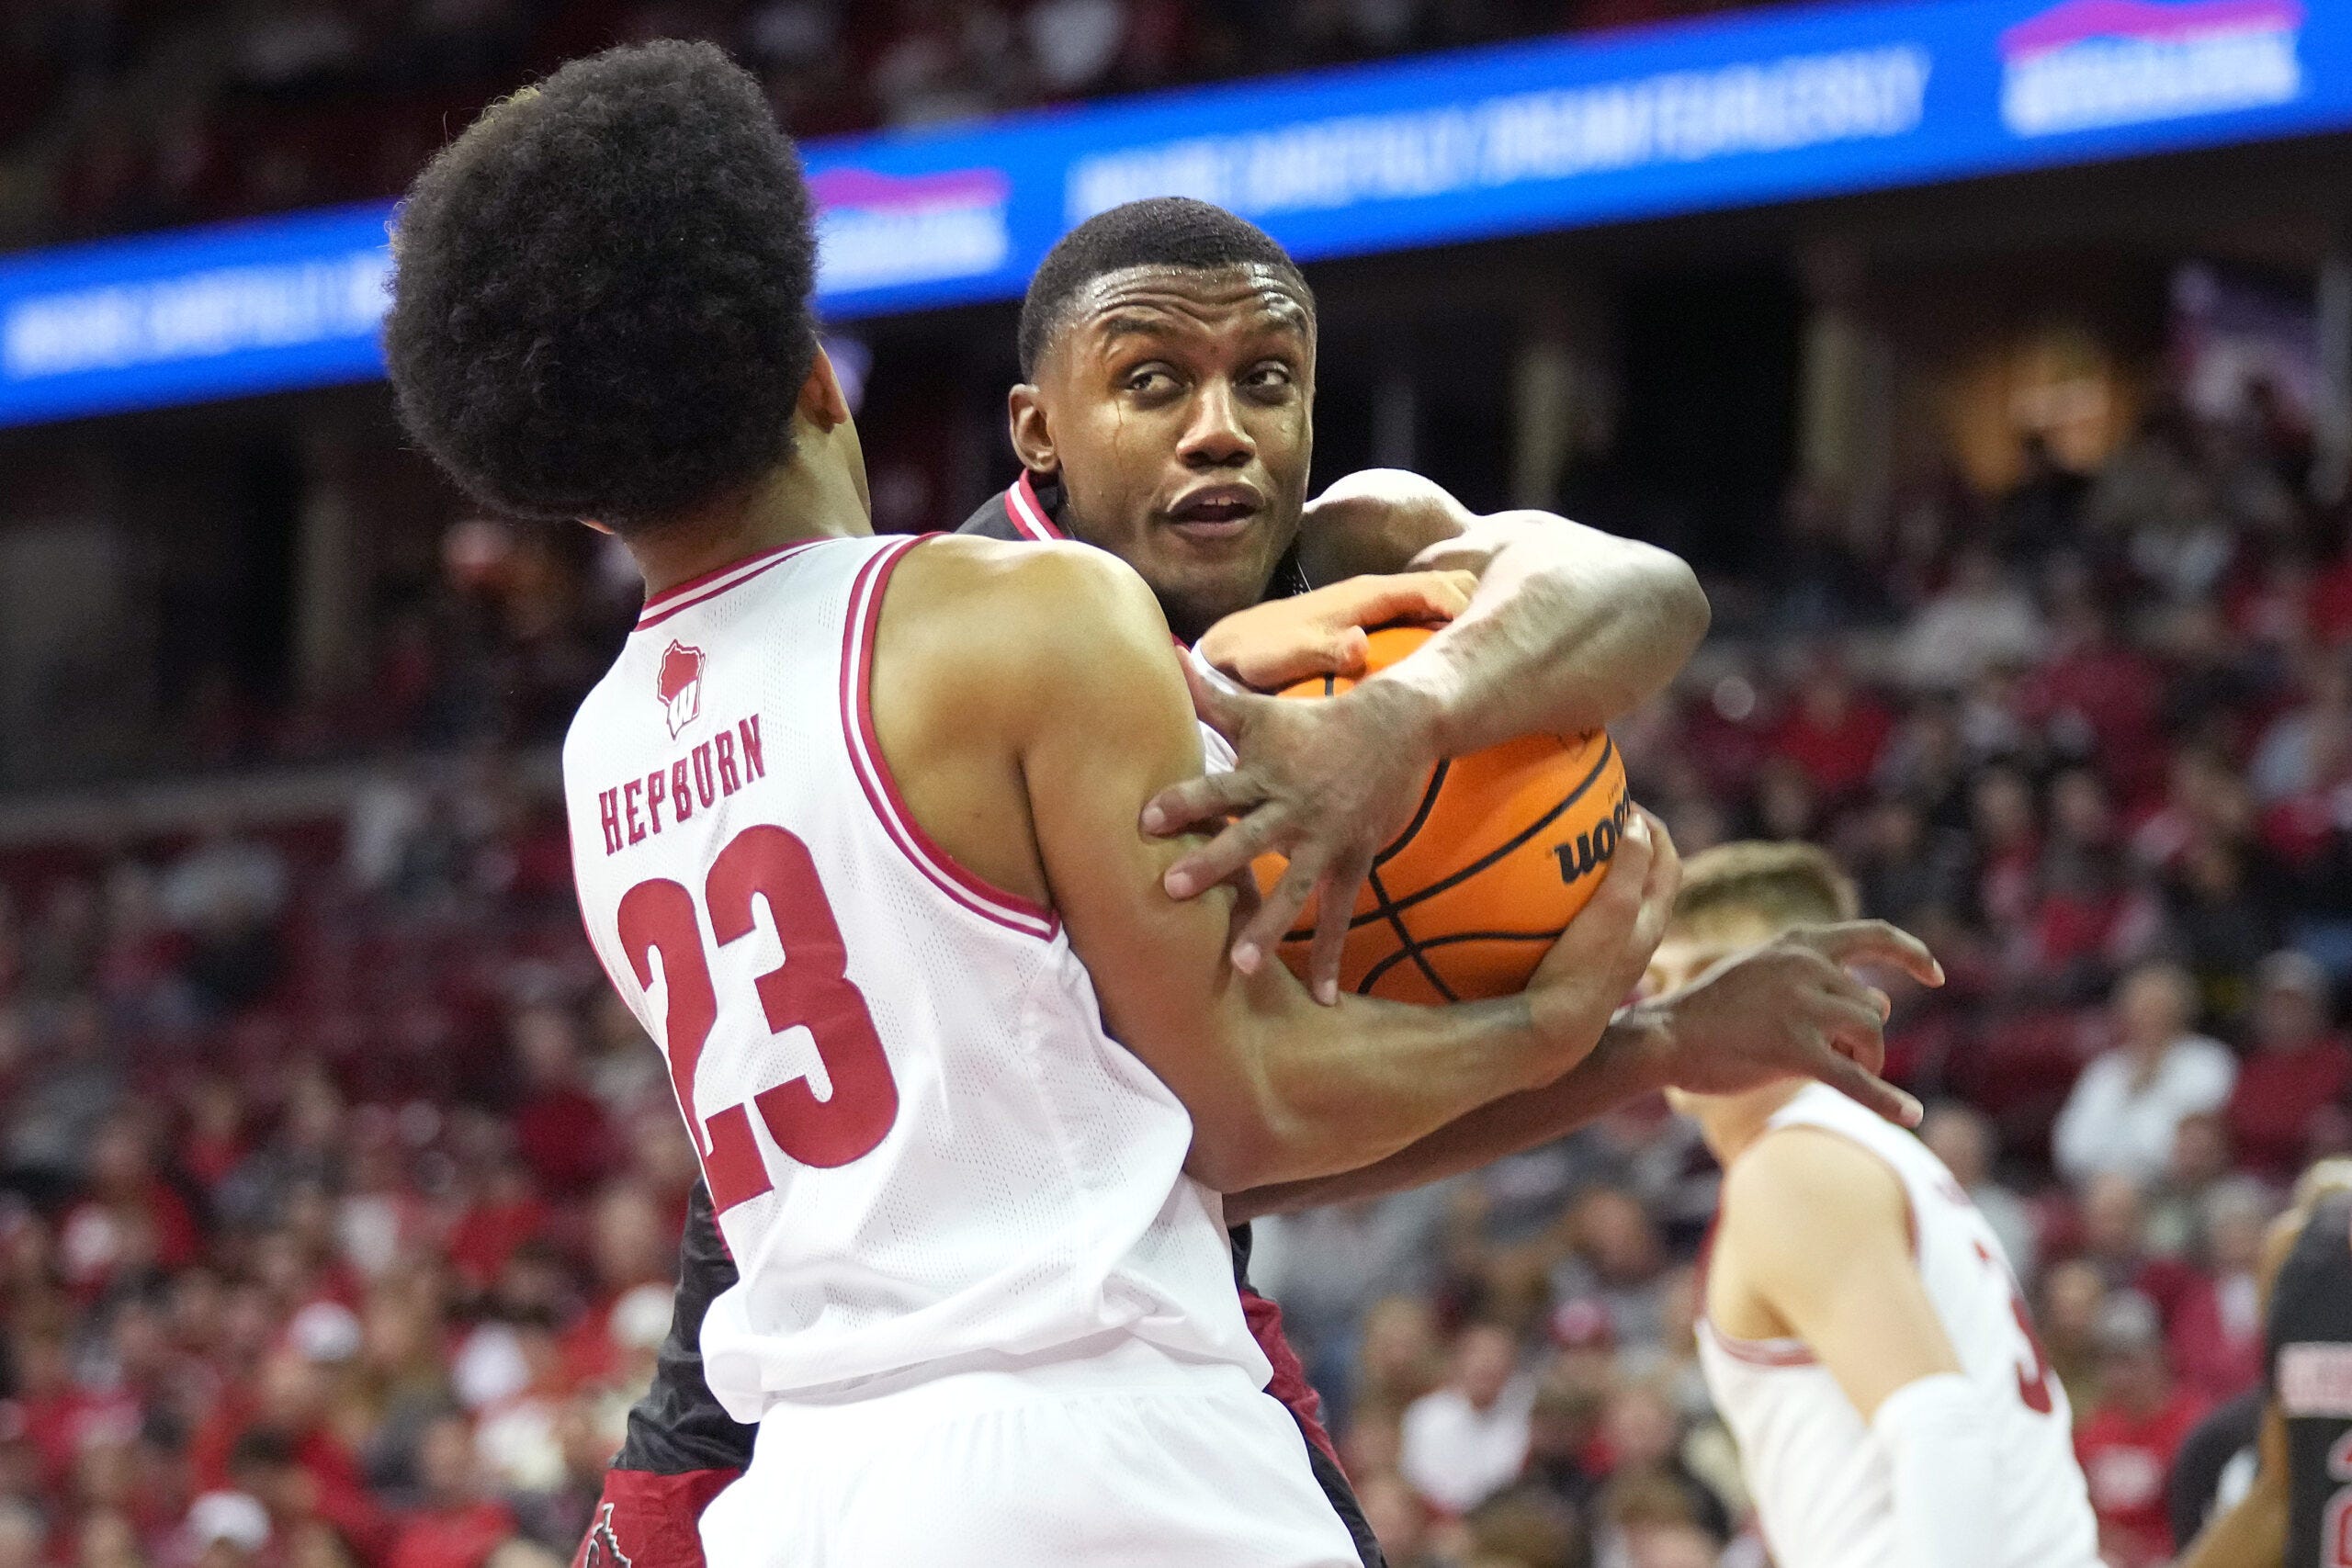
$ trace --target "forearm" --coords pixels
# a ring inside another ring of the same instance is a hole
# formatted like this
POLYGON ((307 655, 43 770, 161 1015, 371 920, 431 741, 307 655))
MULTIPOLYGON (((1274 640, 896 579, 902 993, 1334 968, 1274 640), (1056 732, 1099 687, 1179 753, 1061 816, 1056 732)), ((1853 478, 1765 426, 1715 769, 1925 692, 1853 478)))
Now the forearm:
POLYGON ((1367 684, 1395 683, 1413 694, 1437 753, 1455 756, 1530 733, 1581 734, 1606 726, 1664 687, 1686 662, 1709 624, 1706 598, 1688 567, 1671 554, 1541 513, 1515 513, 1483 519, 1461 537, 1434 544, 1414 558, 1415 568, 1484 567, 1468 608, 1418 652, 1367 684))
POLYGON ((1312 1180, 1382 1161, 1489 1102, 1541 1084, 1588 1054, 1595 1041, 1574 1042, 1558 1020, 1537 1017, 1538 999, 1525 995, 1434 1009, 1347 996, 1337 1008, 1314 1005, 1283 972, 1244 982, 1252 990, 1283 992, 1277 1003, 1238 1024, 1234 1054, 1247 1076, 1239 1098, 1196 1108, 1193 1174, 1223 1192, 1312 1180))
POLYGON ((1261 1186, 1226 1195, 1225 1211, 1230 1224, 1265 1215, 1393 1194, 1449 1178, 1555 1139, 1621 1104, 1660 1089, 1666 1081, 1666 1030, 1656 1012, 1637 1007, 1623 1012, 1582 1059, 1546 1085, 1489 1100, 1382 1158, 1327 1176, 1261 1186))

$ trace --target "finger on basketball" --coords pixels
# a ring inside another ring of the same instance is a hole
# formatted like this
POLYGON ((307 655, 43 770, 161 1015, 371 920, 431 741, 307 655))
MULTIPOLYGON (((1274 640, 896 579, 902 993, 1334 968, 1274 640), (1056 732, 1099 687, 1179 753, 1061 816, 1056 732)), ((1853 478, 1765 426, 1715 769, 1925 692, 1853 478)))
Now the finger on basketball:
POLYGON ((1373 865, 1370 857, 1358 855, 1335 864, 1317 886, 1317 918, 1306 976, 1310 991, 1320 1003, 1336 1004, 1344 949, 1359 892, 1373 865))
POLYGON ((1844 965, 1870 965, 1894 969, 1928 987, 1941 986, 1945 979, 1943 968, 1925 944, 1909 933, 1883 920, 1866 919, 1813 928, 1802 933, 1800 939, 1835 963, 1844 965))
POLYGON ((1563 967, 1580 968, 1597 962, 1612 963, 1633 942, 1654 854, 1649 827, 1639 815, 1630 815, 1623 833, 1600 884, 1538 966, 1538 976, 1556 973, 1563 967))
POLYGON ((1369 638, 1360 626, 1340 628, 1327 643, 1318 668, 1291 676, 1280 683, 1285 684, 1314 673, 1328 673, 1352 678, 1363 675, 1369 662, 1369 638))
POLYGON ((1636 805, 1631 814, 1639 818, 1649 835, 1653 856, 1649 875, 1650 884, 1660 890, 1659 895, 1670 906, 1679 889, 1683 863, 1669 829, 1664 820, 1636 805))
MULTIPOLYGON (((1326 860, 1325 852, 1310 844, 1302 846, 1291 857, 1284 871, 1245 927, 1233 950, 1234 964, 1245 973, 1254 973, 1264 955, 1275 949, 1321 881, 1326 860)), ((1350 904, 1339 906, 1342 936, 1350 904)), ((1240 863, 1246 868, 1251 857, 1245 855, 1240 863)), ((1336 962, 1330 973, 1336 977, 1336 962)))
POLYGON ((1670 919, 1679 884, 1679 863, 1661 825, 1645 821, 1645 827, 1652 836, 1654 849, 1628 945, 1645 965, 1660 942, 1670 919))
POLYGON ((1351 607, 1360 626, 1370 626, 1396 621, 1452 621, 1466 608, 1477 581, 1472 573, 1457 570, 1433 570, 1362 579, 1365 594, 1351 607))

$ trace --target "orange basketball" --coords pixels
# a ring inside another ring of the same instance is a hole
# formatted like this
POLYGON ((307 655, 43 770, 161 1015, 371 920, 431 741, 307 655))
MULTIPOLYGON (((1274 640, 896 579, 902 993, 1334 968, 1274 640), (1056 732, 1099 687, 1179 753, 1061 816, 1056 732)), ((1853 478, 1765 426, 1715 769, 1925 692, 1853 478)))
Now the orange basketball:
MULTIPOLYGON (((1341 963, 1341 985, 1357 992, 1398 1000, 1430 1003, 1505 996, 1523 987, 1541 956, 1599 886, 1629 810, 1623 765, 1605 731, 1570 739, 1535 735, 1441 762, 1432 769, 1413 818, 1379 856, 1356 905, 1341 963)), ((1371 633, 1369 668, 1375 672, 1407 656, 1433 634, 1426 627, 1399 626, 1371 633)), ((1316 914, 1311 902, 1280 949, 1295 970, 1304 971, 1316 914)), ((1347 678, 1317 677, 1283 692, 1284 698, 1319 698, 1350 689, 1347 678)), ((1261 886, 1271 887, 1286 863, 1269 855, 1256 864, 1261 886)))

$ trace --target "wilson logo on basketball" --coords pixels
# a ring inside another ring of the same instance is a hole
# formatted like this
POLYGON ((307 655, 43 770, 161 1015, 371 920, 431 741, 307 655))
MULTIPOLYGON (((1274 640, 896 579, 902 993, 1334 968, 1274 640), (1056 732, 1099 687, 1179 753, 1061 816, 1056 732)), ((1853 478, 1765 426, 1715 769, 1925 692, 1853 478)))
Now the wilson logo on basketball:
POLYGON ((1617 849, 1631 803, 1621 796, 1608 817, 1569 840, 1553 846, 1563 883, 1574 883, 1609 862, 1617 849))
POLYGON ((684 728, 698 716, 705 657, 700 649, 684 645, 673 639, 664 651, 658 671, 657 694, 662 705, 671 735, 675 739, 684 728))

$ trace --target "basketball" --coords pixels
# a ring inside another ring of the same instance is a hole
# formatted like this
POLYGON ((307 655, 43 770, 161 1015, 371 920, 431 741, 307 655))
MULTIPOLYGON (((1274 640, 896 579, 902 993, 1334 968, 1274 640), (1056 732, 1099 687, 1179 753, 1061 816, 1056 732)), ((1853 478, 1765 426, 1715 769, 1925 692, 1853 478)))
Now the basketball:
MULTIPOLYGON (((1591 897, 1611 858, 1629 807, 1623 765, 1606 732, 1570 739, 1536 735, 1439 762, 1430 772, 1415 812, 1398 836, 1382 851, 1358 899, 1342 955, 1340 985, 1360 994, 1422 1004, 1490 998, 1521 990, 1544 952, 1591 897)), ((1398 626, 1370 634, 1369 671, 1384 670, 1419 648, 1433 632, 1426 627, 1398 626)), ((1280 949, 1294 969, 1304 973, 1317 914, 1311 901, 1280 949)), ((1321 698, 1348 690, 1354 682, 1344 677, 1316 677, 1282 692, 1284 698, 1321 698)), ((1255 867, 1261 887, 1271 888, 1287 863, 1267 855, 1255 867)))

